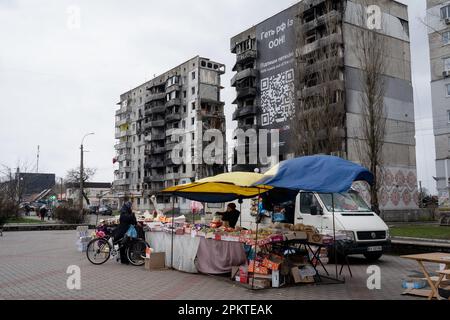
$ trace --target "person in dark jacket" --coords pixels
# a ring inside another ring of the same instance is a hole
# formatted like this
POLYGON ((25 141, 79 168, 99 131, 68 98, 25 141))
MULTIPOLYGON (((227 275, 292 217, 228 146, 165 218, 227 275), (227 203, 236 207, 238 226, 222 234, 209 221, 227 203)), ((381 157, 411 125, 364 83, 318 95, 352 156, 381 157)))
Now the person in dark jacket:
MULTIPOLYGON (((137 223, 136 218, 132 210, 132 204, 127 199, 123 205, 120 211, 119 225, 113 234, 114 242, 115 243, 123 239, 128 230, 131 225, 136 226, 137 223)), ((126 247, 125 245, 120 248, 120 257, 121 263, 126 264, 130 264, 126 256, 126 247)))
POLYGON ((236 205, 233 203, 229 203, 227 206, 227 212, 217 213, 222 216, 222 221, 226 221, 228 222, 230 227, 234 229, 236 225, 240 215, 240 212, 236 209, 236 205))

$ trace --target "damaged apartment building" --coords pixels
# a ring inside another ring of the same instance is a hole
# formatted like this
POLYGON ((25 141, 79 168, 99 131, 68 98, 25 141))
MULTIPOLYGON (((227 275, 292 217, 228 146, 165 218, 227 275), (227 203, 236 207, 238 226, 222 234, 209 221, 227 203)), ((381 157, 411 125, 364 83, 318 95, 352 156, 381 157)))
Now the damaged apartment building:
MULTIPOLYGON (((365 44, 360 35, 369 35, 383 46, 383 67, 379 73, 383 89, 380 95, 384 122, 382 157, 383 168, 381 175, 382 186, 379 191, 379 201, 383 212, 416 209, 418 201, 416 166, 413 89, 411 82, 411 65, 408 14, 407 6, 396 1, 388 0, 371 1, 365 0, 304 0, 231 38, 231 52, 236 55, 235 74, 231 82, 237 93, 233 118, 241 129, 273 129, 278 131, 279 141, 266 140, 269 145, 279 144, 279 155, 270 155, 271 163, 237 163, 237 151, 233 155, 233 171, 252 171, 257 168, 263 171, 277 162, 297 156, 317 154, 330 154, 340 156, 363 164, 362 147, 364 140, 364 109, 365 75, 369 69, 363 62, 365 44)), ((244 141, 236 139, 236 150, 245 150, 247 160, 251 158, 250 145, 258 143, 249 137, 244 141)), ((368 201, 369 195, 361 186, 360 190, 368 201)))
POLYGON ((155 195, 158 204, 165 208, 172 208, 172 199, 180 211, 188 211, 191 203, 185 199, 173 199, 169 196, 160 194, 163 189, 171 186, 190 182, 203 177, 223 173, 225 168, 223 164, 205 164, 200 158, 205 144, 202 133, 209 129, 217 129, 225 136, 225 127, 224 104, 221 100, 221 77, 225 72, 225 65, 198 56, 119 96, 120 109, 116 111, 116 137, 118 141, 115 147, 117 151, 114 187, 119 198, 130 197, 133 201, 134 208, 141 210, 154 209, 150 197, 155 195), (181 142, 190 144, 188 151, 180 150, 181 165, 172 158, 172 150, 181 142))

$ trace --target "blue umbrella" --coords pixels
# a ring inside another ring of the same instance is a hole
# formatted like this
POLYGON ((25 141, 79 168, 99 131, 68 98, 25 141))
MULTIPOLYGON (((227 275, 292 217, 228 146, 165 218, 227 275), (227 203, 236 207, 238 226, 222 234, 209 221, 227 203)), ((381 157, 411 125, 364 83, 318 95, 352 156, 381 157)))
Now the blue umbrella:
POLYGON ((262 186, 262 185, 294 190, 299 190, 323 193, 339 193, 348 191, 351 187, 354 181, 365 181, 371 184, 374 182, 373 174, 366 168, 354 163, 335 156, 319 155, 308 156, 287 160, 280 163, 269 170, 262 179, 255 184, 255 186, 262 186))
MULTIPOLYGON (((287 160, 280 163, 269 170, 262 179, 255 184, 255 186, 268 186, 296 191, 305 191, 323 193, 332 193, 333 237, 336 238, 335 224, 334 193, 346 192, 351 188, 353 181, 365 181, 370 184, 374 184, 374 176, 368 169, 354 163, 335 156, 320 155, 308 156, 287 160)), ((334 247, 336 279, 338 279, 337 262, 337 251, 334 247)))

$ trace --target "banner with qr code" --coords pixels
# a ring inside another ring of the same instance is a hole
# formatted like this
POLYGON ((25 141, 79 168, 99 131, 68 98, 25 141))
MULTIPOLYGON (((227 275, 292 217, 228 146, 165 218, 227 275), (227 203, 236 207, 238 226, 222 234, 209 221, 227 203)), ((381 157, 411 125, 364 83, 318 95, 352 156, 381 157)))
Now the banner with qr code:
POLYGON ((295 19, 296 11, 294 6, 272 17, 258 25, 256 28, 258 55, 257 62, 260 73, 259 90, 260 119, 259 120, 260 126, 265 129, 280 129, 280 151, 284 152, 287 147, 289 126, 290 119, 295 111, 295 45, 296 41, 295 34, 295 19))

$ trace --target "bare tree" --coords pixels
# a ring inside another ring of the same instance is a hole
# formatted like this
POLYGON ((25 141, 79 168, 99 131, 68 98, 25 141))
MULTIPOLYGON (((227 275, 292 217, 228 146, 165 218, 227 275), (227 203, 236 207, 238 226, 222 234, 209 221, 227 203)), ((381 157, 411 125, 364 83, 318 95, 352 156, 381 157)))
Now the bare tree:
MULTIPOLYGON (((375 29, 371 30, 367 29, 367 21, 368 15, 367 11, 368 3, 366 0, 359 0, 360 7, 357 11, 357 23, 359 27, 354 27, 353 38, 357 42, 353 49, 361 71, 361 96, 360 100, 361 112, 360 129, 355 135, 357 138, 355 144, 356 149, 360 162, 364 165, 369 168, 374 175, 374 183, 370 188, 371 201, 372 209, 379 214, 380 213, 378 193, 382 184, 383 168, 383 149, 386 132, 386 118, 384 101, 385 89, 385 83, 383 75, 386 70, 386 38, 375 29)), ((384 24, 380 21, 381 26, 384 24)))
POLYGON ((10 217, 19 215, 19 206, 23 199, 24 194, 27 181, 24 181, 24 178, 19 174, 28 172, 28 164, 18 161, 16 168, 12 168, 6 165, 0 165, 0 215, 4 217, 10 217))
POLYGON ((297 75, 300 86, 295 114, 292 120, 291 128, 296 137, 291 144, 293 151, 296 155, 327 154, 339 154, 343 149, 345 135, 344 130, 345 120, 343 70, 344 62, 343 57, 341 23, 345 7, 345 1, 327 0, 319 7, 309 11, 307 1, 300 6, 296 31, 297 45, 297 75))
MULTIPOLYGON (((80 178, 80 167, 67 171, 65 179, 66 183, 70 183, 74 185, 75 188, 79 188, 80 178)), ((94 177, 96 173, 96 169, 94 168, 84 168, 83 171, 83 182, 87 182, 94 177)))

